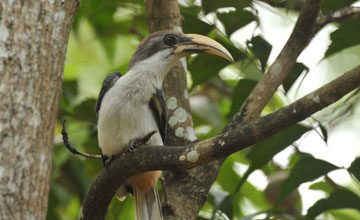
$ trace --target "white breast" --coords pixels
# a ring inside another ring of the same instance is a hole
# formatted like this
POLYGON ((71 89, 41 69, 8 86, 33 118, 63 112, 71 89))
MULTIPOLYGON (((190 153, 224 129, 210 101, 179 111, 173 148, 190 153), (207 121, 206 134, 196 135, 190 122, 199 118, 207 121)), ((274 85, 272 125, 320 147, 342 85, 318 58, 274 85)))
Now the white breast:
MULTIPOLYGON (((147 134, 153 130, 158 130, 157 125, 150 108, 149 107, 149 101, 156 88, 147 81, 135 80, 127 75, 121 77, 111 89, 104 96, 99 113, 98 124, 98 135, 99 145, 104 155, 111 156, 122 152, 129 142, 135 139, 140 138, 147 134)), ((158 131, 151 139, 147 142, 152 145, 163 145, 162 139, 158 131)))

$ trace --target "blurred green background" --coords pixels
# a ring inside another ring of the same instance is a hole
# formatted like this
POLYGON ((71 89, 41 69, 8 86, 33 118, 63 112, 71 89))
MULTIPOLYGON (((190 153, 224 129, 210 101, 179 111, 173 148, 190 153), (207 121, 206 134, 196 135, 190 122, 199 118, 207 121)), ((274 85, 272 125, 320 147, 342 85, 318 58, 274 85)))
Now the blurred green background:
MULTIPOLYGON (((324 110, 301 123, 293 126, 247 149, 232 155, 225 161, 209 195, 208 200, 200 212, 198 219, 275 219, 301 219, 306 218, 352 220, 360 220, 360 138, 359 89, 324 110), (278 195, 282 198, 287 197, 284 204, 277 203, 278 195)), ((84 0, 75 18, 68 46, 64 75, 63 93, 55 136, 54 160, 47 219, 76 219, 85 194, 103 166, 102 161, 81 158, 70 153, 62 144, 61 129, 62 120, 66 119, 70 141, 78 150, 93 154, 99 154, 96 129, 95 102, 103 80, 109 72, 116 71, 126 74, 128 61, 139 43, 148 33, 143 1, 127 0, 84 0)), ((287 1, 275 0, 255 1, 233 0, 215 1, 205 0, 199 1, 183 0, 179 2, 183 19, 183 33, 195 33, 210 36, 223 44, 234 55, 235 63, 230 65, 226 61, 213 56, 203 55, 188 57, 188 84, 195 131, 198 138, 203 139, 216 135, 238 109, 284 45, 296 21, 301 1, 291 0, 287 1)), ((298 59, 290 74, 263 111, 263 116, 290 103, 360 63, 360 17, 356 16, 341 23, 333 23, 324 27, 298 59)), ((128 197, 123 203, 113 199, 106 219, 134 219, 134 210, 132 198, 128 197)), ((326 14, 358 2, 351 0, 325 0, 321 12, 326 14)))

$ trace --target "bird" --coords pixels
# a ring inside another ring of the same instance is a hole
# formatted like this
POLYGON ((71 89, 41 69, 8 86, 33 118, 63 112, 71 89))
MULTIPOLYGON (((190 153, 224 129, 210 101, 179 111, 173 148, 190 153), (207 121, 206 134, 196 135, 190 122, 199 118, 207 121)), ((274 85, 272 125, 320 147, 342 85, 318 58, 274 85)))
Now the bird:
MULTIPOLYGON (((219 43, 205 36, 194 34, 185 34, 175 31, 168 30, 155 32, 143 39, 137 48, 130 61, 127 73, 123 75, 118 72, 111 72, 104 80, 95 107, 97 118, 98 142, 105 167, 110 166, 111 159, 125 150, 132 151, 135 146, 146 136, 150 137, 146 144, 157 146, 164 145, 166 134, 168 116, 164 92, 162 86, 165 77, 175 63, 183 57, 193 54, 206 53, 219 56, 233 62, 231 54, 219 43)), ((115 195, 122 201, 129 192, 134 196, 135 206, 135 215, 137 220, 163 220, 157 187, 157 180, 161 175, 161 171, 151 171, 136 175, 128 179, 125 185, 121 186, 115 195)))

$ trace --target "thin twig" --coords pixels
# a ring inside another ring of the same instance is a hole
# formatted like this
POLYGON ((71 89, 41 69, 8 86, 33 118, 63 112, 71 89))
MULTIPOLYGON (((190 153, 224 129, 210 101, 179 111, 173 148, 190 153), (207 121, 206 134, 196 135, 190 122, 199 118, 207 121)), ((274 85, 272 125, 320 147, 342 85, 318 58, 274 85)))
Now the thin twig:
POLYGON ((360 14, 360 7, 344 7, 346 8, 342 8, 330 13, 323 15, 319 14, 315 26, 315 31, 313 32, 317 33, 319 30, 320 29, 326 25, 333 22, 341 22, 348 18, 358 14, 360 14))
POLYGON ((73 147, 71 145, 69 142, 68 134, 66 130, 66 120, 64 119, 63 121, 61 134, 62 134, 64 144, 69 151, 74 154, 82 156, 86 158, 93 159, 102 159, 101 155, 94 155, 81 152, 80 152, 73 147))

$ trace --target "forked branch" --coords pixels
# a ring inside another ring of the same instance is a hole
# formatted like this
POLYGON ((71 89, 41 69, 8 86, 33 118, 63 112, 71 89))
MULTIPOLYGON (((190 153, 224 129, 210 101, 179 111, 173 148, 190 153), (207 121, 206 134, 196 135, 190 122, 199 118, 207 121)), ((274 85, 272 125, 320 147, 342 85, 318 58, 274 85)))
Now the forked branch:
POLYGON ((189 169, 229 155, 235 152, 245 148, 294 124, 303 120, 318 111, 333 103, 360 86, 360 65, 320 88, 295 102, 273 113, 240 127, 224 133, 212 138, 185 146, 170 147, 170 146, 140 146, 137 151, 132 153, 126 151, 115 158, 109 168, 102 171, 95 181, 83 202, 83 207, 78 219, 104 219, 109 204, 113 196, 120 185, 125 183, 126 179, 132 176, 142 172, 154 170, 180 170, 189 169))

